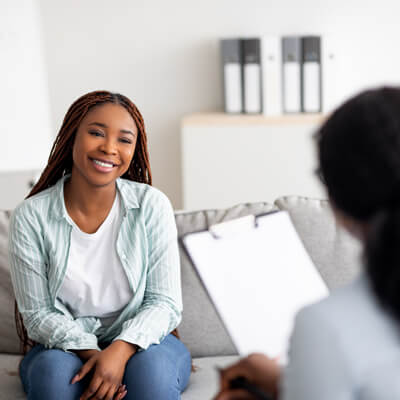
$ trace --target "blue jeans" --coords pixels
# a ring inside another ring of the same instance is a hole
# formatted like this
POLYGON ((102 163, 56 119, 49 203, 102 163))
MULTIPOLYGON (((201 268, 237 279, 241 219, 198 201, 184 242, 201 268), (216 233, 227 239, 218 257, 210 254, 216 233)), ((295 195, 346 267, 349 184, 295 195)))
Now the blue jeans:
MULTIPOLYGON (((183 343, 170 333, 160 344, 150 346, 147 350, 136 353, 128 362, 125 371, 123 382, 127 388, 127 394, 123 400, 179 400, 181 392, 185 389, 188 383, 191 370, 191 358, 189 352, 183 343)), ((29 400, 77 400, 88 386, 90 378, 88 377, 73 385, 69 384, 72 378, 76 374, 83 364, 77 355, 54 349, 47 349, 40 344, 31 349, 21 362, 20 373, 23 386, 29 400)))

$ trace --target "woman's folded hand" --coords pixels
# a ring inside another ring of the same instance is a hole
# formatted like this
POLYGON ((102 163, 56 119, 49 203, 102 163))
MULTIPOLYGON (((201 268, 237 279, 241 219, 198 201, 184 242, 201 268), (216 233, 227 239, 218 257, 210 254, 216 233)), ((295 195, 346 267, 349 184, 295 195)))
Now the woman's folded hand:
MULTIPOLYGON (((102 351, 95 351, 93 354, 78 372, 71 382, 73 384, 83 379, 88 373, 92 371, 93 375, 89 385, 79 400, 99 399, 110 400, 120 400, 125 396, 127 392, 126 388, 122 385, 122 381, 126 365, 131 356, 135 354, 137 348, 133 345, 122 341, 115 341, 102 351)), ((86 352, 83 356, 90 354, 86 352)))

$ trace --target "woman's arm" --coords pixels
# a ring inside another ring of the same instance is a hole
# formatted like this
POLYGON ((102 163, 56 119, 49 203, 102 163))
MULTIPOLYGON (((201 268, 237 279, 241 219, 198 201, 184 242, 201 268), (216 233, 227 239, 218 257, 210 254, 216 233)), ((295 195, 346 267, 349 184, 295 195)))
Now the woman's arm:
POLYGON ((145 350, 152 344, 157 344, 168 334, 177 327, 181 319, 182 307, 179 253, 177 239, 177 232, 173 210, 168 198, 157 190, 152 188, 143 201, 142 209, 146 231, 148 248, 147 252, 148 264, 146 279, 146 284, 143 301, 135 317, 125 322, 122 327, 122 332, 114 339, 136 344, 145 350))
POLYGON ((57 348, 65 350, 78 349, 98 349, 96 336, 85 331, 82 326, 56 309, 51 298, 48 283, 48 258, 42 237, 42 228, 34 216, 34 212, 25 206, 16 209, 10 221, 9 240, 9 257, 11 277, 18 306, 30 339, 40 343, 49 348, 57 348))

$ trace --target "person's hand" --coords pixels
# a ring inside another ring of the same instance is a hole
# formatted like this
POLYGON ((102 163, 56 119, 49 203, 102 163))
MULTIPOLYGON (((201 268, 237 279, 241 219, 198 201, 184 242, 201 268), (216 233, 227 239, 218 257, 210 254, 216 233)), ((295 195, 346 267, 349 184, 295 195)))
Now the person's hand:
POLYGON ((131 356, 135 354, 137 348, 133 345, 122 341, 115 341, 102 351, 94 352, 87 362, 82 367, 71 381, 71 385, 83 379, 89 372, 93 371, 93 376, 88 387, 80 398, 80 400, 96 399, 113 400, 120 400, 125 396, 127 392, 125 387, 121 385, 122 380, 125 370, 126 365, 131 356))
POLYGON ((274 399, 277 395, 278 389, 278 384, 280 376, 280 368, 276 360, 271 359, 262 354, 252 354, 237 363, 220 371, 220 390, 214 400, 239 400, 253 399, 254 397, 249 393, 242 389, 230 389, 230 382, 234 379, 240 377, 246 378, 248 382, 258 387, 267 394, 273 395, 274 399))

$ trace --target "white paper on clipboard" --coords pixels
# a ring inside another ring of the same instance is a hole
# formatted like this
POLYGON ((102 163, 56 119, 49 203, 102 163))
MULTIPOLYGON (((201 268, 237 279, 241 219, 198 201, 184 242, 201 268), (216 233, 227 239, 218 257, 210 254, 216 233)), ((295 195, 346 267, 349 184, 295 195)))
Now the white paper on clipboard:
POLYGON ((280 211, 256 217, 252 216, 215 225, 206 231, 188 234, 181 240, 198 274, 233 342, 241 356, 254 352, 261 352, 273 357, 279 357, 284 362, 287 356, 288 344, 295 316, 299 309, 327 296, 328 290, 305 249, 286 211, 280 211))

